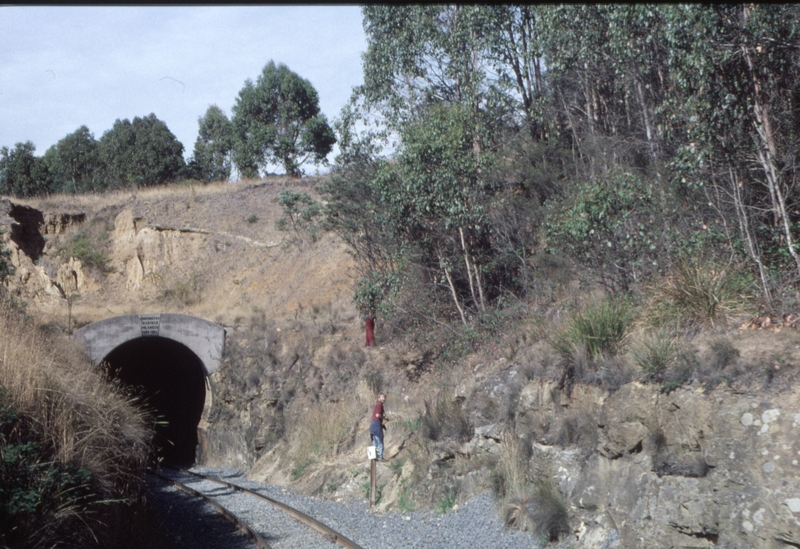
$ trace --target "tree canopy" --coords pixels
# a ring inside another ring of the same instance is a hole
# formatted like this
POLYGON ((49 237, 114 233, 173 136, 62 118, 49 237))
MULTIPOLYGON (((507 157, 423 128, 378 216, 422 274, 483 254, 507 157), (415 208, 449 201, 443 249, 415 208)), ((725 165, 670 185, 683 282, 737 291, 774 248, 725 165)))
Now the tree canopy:
POLYGON ((104 176, 109 188, 119 188, 134 185, 144 187, 158 185, 174 180, 184 167, 183 146, 163 122, 152 113, 145 117, 135 117, 132 122, 127 119, 116 121, 111 129, 105 132, 99 142, 99 155, 104 167, 104 176))
POLYGON ((26 197, 43 195, 50 191, 51 181, 46 164, 43 159, 34 155, 35 147, 32 142, 28 141, 23 143, 17 143, 13 149, 6 147, 0 148, 0 193, 26 197))
POLYGON ((84 192, 92 190, 98 190, 101 164, 98 148, 98 144, 93 135, 86 126, 82 126, 74 132, 61 139, 46 152, 45 160, 54 182, 55 189, 70 192, 84 192))
POLYGON ((531 255, 549 251, 580 263, 584 275, 604 284, 612 293, 629 291, 633 284, 664 274, 683 257, 709 256, 751 267, 760 279, 765 304, 800 281, 800 195, 796 181, 800 70, 800 8, 794 5, 637 5, 454 6, 450 5, 369 6, 362 7, 368 49, 363 56, 364 80, 335 124, 342 150, 325 190, 329 223, 352 247, 363 277, 356 295, 386 296, 373 290, 385 280, 412 281, 450 305, 453 316, 467 322, 509 296, 523 297, 532 280, 531 255))
POLYGON ((232 165, 233 131, 231 123, 223 111, 217 105, 211 105, 199 120, 198 136, 194 146, 193 156, 189 164, 190 173, 195 178, 205 182, 220 180, 226 180, 230 178, 232 165))
POLYGON ((335 136, 325 117, 320 111, 318 95, 311 83, 290 70, 286 65, 270 61, 264 68, 255 83, 248 79, 239 94, 234 105, 232 122, 235 137, 234 152, 234 162, 243 177, 256 177, 259 172, 266 172, 270 164, 281 165, 288 175, 300 175, 303 163, 310 161, 316 164, 324 163, 335 142, 335 136))

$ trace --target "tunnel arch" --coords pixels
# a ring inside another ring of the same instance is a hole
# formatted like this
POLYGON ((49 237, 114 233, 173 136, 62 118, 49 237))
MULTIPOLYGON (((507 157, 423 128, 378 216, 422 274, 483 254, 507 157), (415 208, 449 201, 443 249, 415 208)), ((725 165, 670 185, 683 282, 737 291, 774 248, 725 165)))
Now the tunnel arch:
POLYGON ((104 364, 110 376, 121 381, 134 393, 157 420, 155 441, 159 457, 172 464, 186 465, 194 462, 198 444, 198 426, 209 411, 212 397, 207 377, 219 368, 225 337, 225 329, 220 325, 187 315, 167 314, 117 316, 96 322, 76 331, 72 336, 82 342, 92 362, 96 365, 104 364))

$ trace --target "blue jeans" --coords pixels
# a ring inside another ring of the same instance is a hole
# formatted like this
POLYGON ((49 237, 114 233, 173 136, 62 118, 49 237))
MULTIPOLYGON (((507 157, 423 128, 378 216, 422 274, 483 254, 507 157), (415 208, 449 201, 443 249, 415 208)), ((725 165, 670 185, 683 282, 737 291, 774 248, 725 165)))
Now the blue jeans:
POLYGON ((373 442, 376 447, 377 451, 377 460, 382 462, 383 458, 383 445, 382 438, 376 435, 372 435, 373 442))

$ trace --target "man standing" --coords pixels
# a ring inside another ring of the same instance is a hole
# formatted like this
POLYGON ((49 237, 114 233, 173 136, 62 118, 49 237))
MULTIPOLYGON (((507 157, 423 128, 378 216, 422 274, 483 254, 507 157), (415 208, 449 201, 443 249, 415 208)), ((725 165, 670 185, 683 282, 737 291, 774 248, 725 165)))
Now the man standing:
POLYGON ((370 427, 370 434, 377 451, 377 461, 383 461, 383 448, 384 432, 385 427, 384 422, 385 418, 384 407, 384 403, 386 398, 385 394, 381 393, 379 395, 372 412, 370 427))

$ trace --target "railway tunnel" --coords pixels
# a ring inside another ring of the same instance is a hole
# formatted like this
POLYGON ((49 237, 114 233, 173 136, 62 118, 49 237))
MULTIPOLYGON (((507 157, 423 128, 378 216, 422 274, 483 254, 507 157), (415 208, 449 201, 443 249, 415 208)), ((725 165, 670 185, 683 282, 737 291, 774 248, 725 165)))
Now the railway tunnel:
POLYGON ((116 316, 90 324, 76 331, 73 336, 83 344, 92 362, 97 365, 103 365, 110 376, 126 386, 144 408, 150 412, 155 424, 155 443, 158 456, 167 463, 175 465, 189 465, 195 461, 198 443, 198 426, 204 411, 211 406, 211 392, 206 377, 218 369, 224 344, 225 332, 221 325, 187 315, 171 314, 149 314, 116 316))

